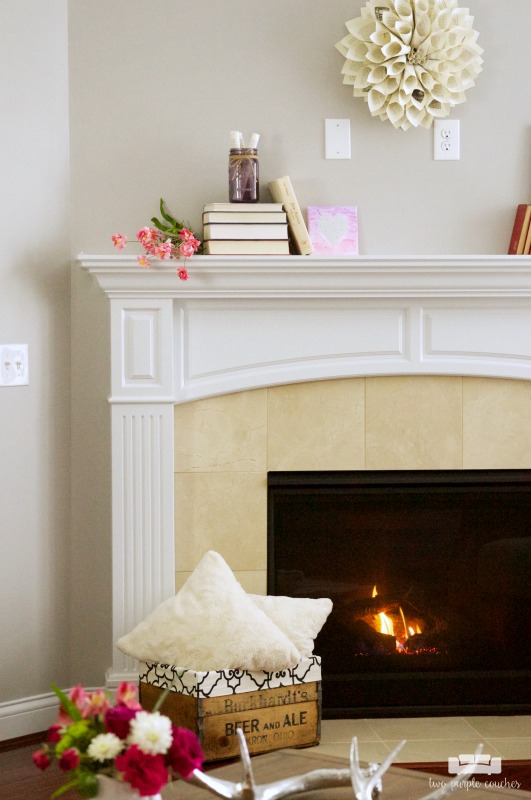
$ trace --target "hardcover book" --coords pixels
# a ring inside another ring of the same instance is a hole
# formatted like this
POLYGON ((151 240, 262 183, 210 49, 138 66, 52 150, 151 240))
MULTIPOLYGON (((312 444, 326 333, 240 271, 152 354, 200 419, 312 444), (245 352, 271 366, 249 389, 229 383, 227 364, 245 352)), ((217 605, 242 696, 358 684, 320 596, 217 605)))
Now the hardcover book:
POLYGON ((309 206, 308 211, 308 223, 309 233, 316 253, 325 254, 348 255, 358 255, 358 222, 356 206, 309 206))
POLYGON ((204 205, 203 211, 206 212, 215 211, 236 212, 247 211, 278 212, 283 210, 282 203, 265 203, 225 202, 215 202, 204 205))
POLYGON ((285 177, 271 181, 268 185, 273 199, 283 205, 285 211, 288 219, 290 237, 294 251, 299 254, 310 254, 314 251, 307 228, 289 176, 285 177))
POLYGON ((204 253, 212 255, 289 255, 289 245, 288 238, 284 240, 208 240, 204 242, 204 253))
POLYGON ((287 217, 285 211, 208 211, 203 213, 203 223, 269 223, 287 223, 287 217))
POLYGON ((262 223, 205 223, 203 227, 203 238, 207 240, 240 239, 251 239, 255 240, 268 239, 288 239, 288 230, 287 223, 278 223, 274 224, 262 223))
POLYGON ((508 250, 508 254, 522 254, 529 253, 529 246, 531 246, 531 241, 527 243, 528 234, 530 229, 531 213, 531 204, 519 204, 517 207, 508 250))
POLYGON ((531 220, 530 220, 527 232, 522 254, 528 255, 531 254, 531 220))

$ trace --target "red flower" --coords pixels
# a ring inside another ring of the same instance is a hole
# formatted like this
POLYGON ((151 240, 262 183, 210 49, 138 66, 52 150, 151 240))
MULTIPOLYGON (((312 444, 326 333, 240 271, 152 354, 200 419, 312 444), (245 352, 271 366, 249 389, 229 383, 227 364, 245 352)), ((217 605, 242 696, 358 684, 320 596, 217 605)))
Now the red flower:
POLYGON ((121 739, 126 739, 130 731, 130 721, 137 715, 137 709, 132 708, 122 705, 108 709, 105 715, 105 724, 107 731, 113 733, 121 739))
POLYGON ((34 763, 37 767, 43 771, 50 765, 50 759, 48 753, 46 749, 42 749, 35 752, 32 757, 34 763))
POLYGON ((188 780, 195 769, 201 769, 204 759, 203 753, 196 735, 188 729, 172 726, 173 742, 166 756, 166 763, 185 780, 188 780))
POLYGON ((47 741, 52 743, 59 742, 61 738, 61 734, 62 726, 56 723, 50 726, 48 730, 47 741))
POLYGON ((116 768, 124 774, 124 780, 139 792, 140 796, 147 796, 159 793, 168 780, 168 772, 164 763, 164 756, 143 753, 137 745, 132 745, 123 754, 116 757, 115 762, 116 768))
POLYGON ((74 748, 67 748, 62 753, 58 763, 61 770, 66 771, 72 770, 78 766, 80 762, 79 752, 74 748))

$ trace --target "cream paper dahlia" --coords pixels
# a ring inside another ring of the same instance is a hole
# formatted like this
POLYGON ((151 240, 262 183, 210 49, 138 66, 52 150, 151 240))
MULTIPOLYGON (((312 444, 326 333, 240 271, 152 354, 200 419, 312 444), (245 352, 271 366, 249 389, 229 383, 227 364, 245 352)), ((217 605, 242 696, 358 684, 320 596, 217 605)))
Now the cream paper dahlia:
POLYGON ((342 70, 343 82, 353 86, 353 96, 364 98, 372 115, 391 122, 395 128, 430 127, 434 117, 441 118, 448 116, 454 106, 465 101, 465 91, 471 87, 482 68, 482 48, 477 45, 478 32, 472 29, 473 18, 467 9, 457 7, 457 0, 369 0, 361 11, 361 16, 345 23, 349 33, 336 46, 346 60, 342 70))

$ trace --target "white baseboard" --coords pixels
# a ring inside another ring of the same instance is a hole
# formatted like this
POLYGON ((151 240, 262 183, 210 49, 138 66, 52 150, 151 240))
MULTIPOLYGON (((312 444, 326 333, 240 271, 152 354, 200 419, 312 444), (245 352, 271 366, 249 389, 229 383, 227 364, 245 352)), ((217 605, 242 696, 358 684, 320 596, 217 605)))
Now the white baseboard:
POLYGON ((58 700, 55 694, 51 693, 0 703, 0 741, 11 739, 47 730, 49 726, 57 720, 58 700))
POLYGON ((109 668, 106 673, 106 688, 112 691, 116 689, 119 683, 124 681, 131 682, 138 685, 139 679, 139 674, 138 670, 120 671, 116 671, 112 668, 109 668))
MULTIPOLYGON (((28 697, 0 703, 0 741, 16 738, 47 730, 50 725, 56 722, 59 702, 57 696, 51 691, 50 693, 28 697)), ((106 688, 112 693, 121 681, 130 681, 138 685, 138 671, 114 672, 110 668, 106 676, 106 688)), ((88 691, 92 691, 94 687, 84 687, 88 691)))

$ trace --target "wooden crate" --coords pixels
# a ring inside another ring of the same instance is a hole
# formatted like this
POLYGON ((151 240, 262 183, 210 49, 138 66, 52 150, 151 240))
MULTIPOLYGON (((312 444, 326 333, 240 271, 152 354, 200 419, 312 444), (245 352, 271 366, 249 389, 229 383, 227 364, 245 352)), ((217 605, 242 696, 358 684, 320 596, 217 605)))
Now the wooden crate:
MULTIPOLYGON (((190 694, 180 691, 170 691, 160 709, 176 725, 188 728, 197 734, 207 763, 237 757, 239 752, 236 730, 240 728, 244 733, 249 752, 253 755, 287 747, 305 747, 318 744, 320 739, 321 703, 321 680, 313 680, 250 691, 202 696, 200 690, 190 694)), ((139 686, 140 702, 145 709, 151 710, 165 689, 148 682, 142 674, 139 686)))

